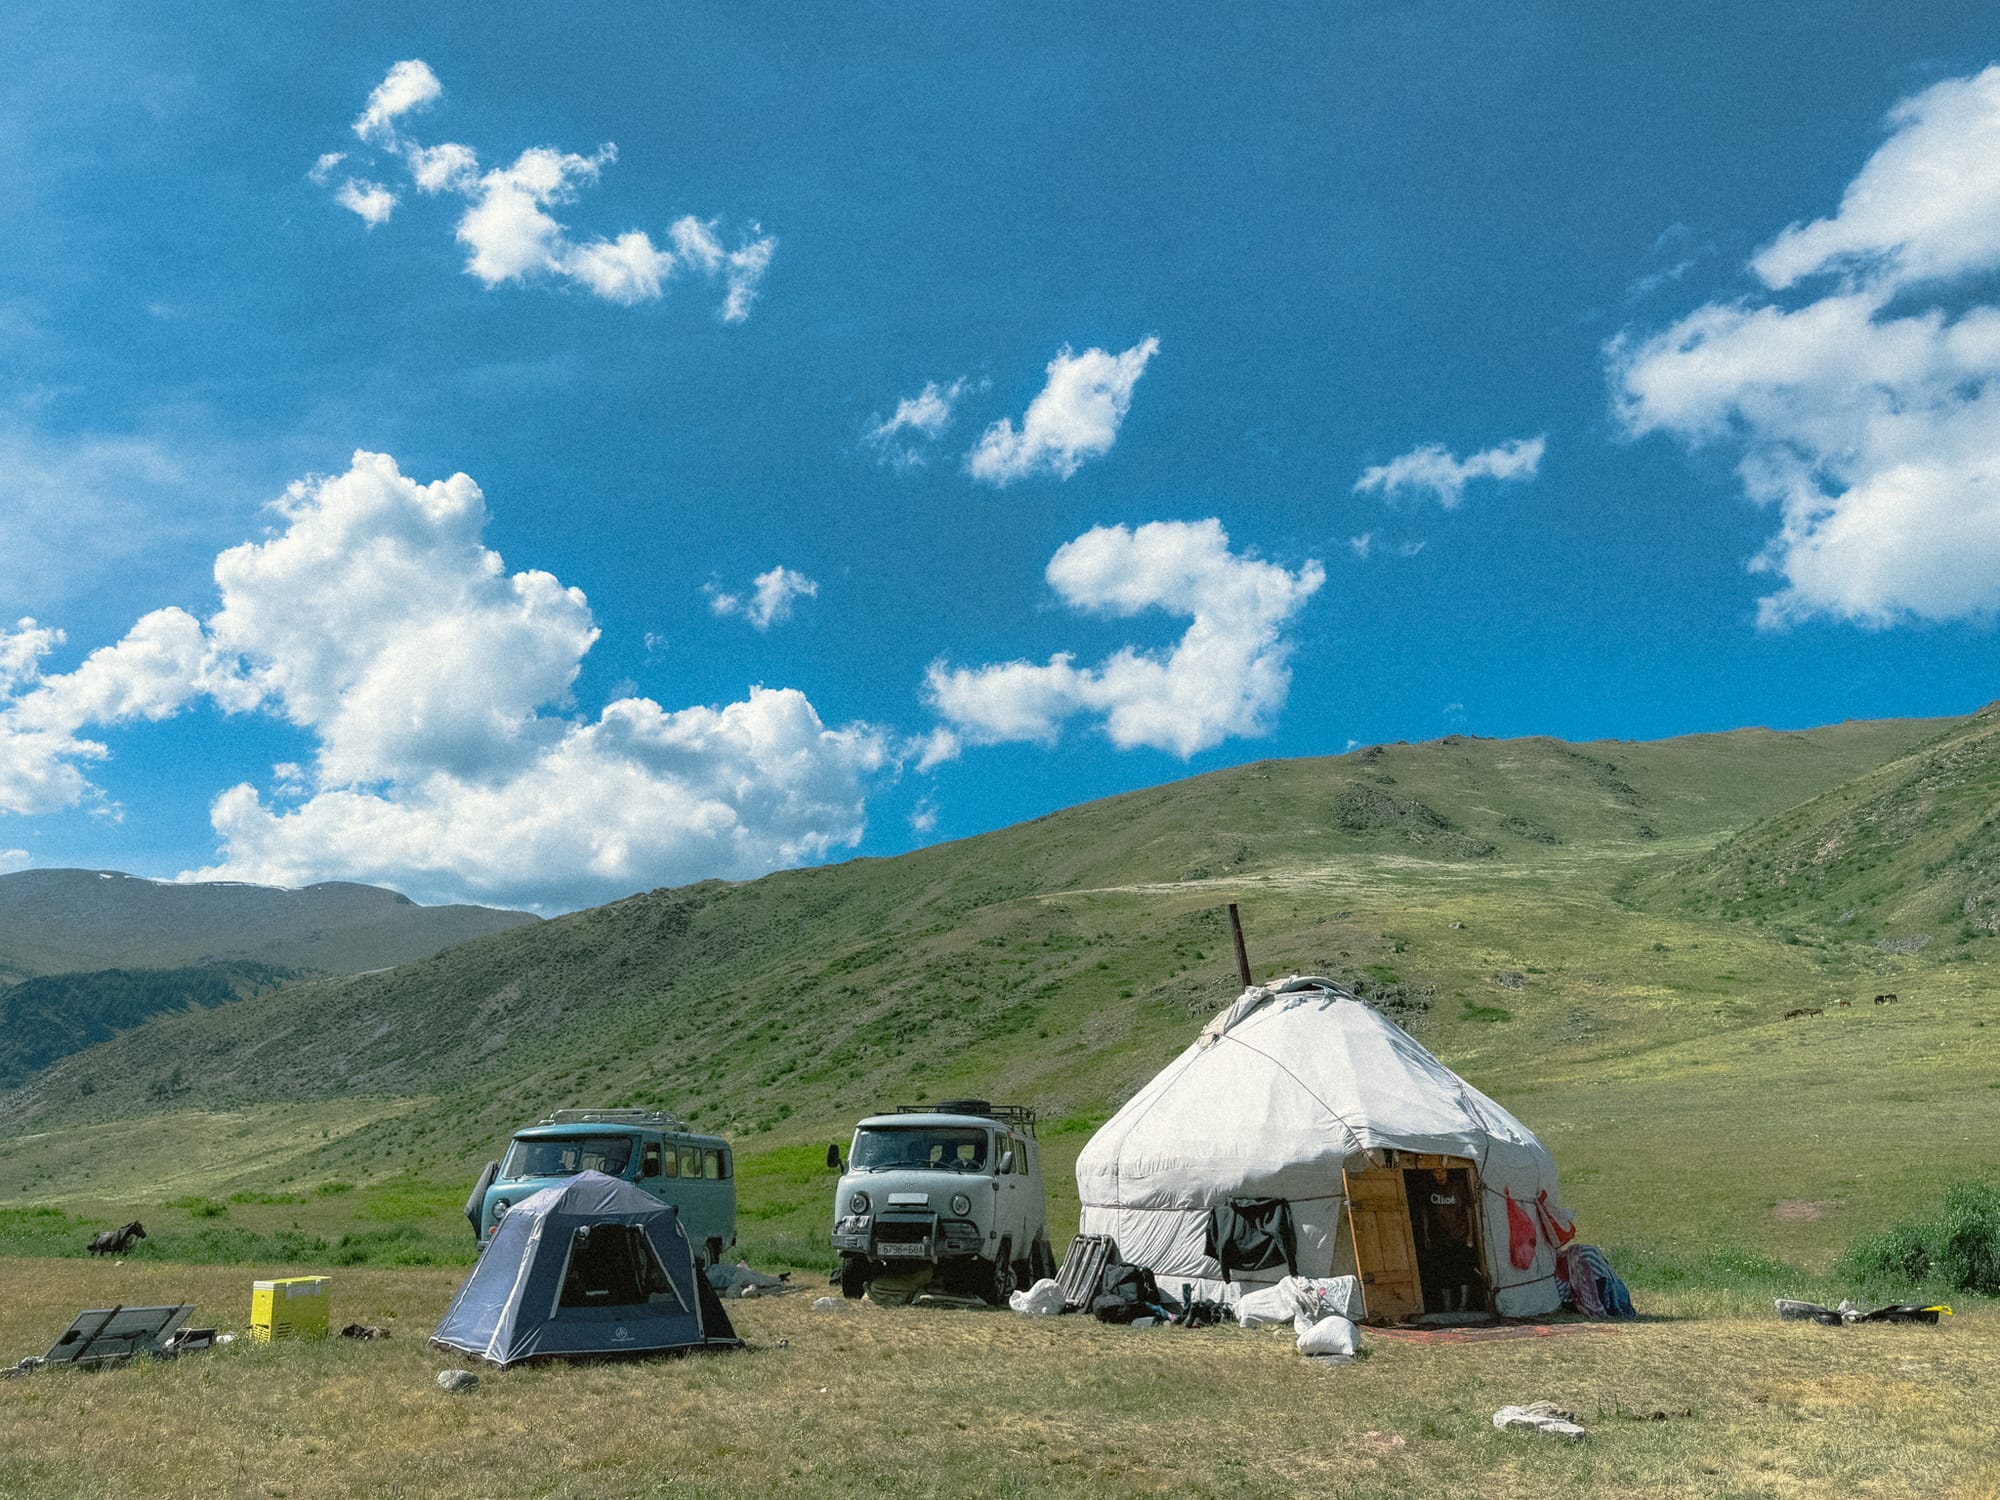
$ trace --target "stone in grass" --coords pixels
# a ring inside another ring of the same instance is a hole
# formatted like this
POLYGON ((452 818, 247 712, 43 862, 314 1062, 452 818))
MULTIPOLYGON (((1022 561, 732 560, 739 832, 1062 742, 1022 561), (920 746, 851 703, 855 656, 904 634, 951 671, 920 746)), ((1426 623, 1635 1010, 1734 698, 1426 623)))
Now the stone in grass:
POLYGON ((462 1370, 440 1370, 436 1377, 436 1382, 440 1389, 452 1393, 464 1393, 473 1390, 479 1384, 479 1377, 470 1371, 462 1370))
POLYGON ((1585 1429, 1576 1422, 1574 1413, 1561 1409, 1546 1401, 1540 1401, 1524 1406, 1506 1405, 1495 1413, 1492 1422, 1497 1429, 1531 1431, 1576 1442, 1582 1441, 1586 1434, 1585 1429))
POLYGON ((815 1312, 836 1312, 843 1311, 846 1305, 844 1299, 828 1296, 822 1296, 813 1300, 811 1304, 811 1310, 815 1312))

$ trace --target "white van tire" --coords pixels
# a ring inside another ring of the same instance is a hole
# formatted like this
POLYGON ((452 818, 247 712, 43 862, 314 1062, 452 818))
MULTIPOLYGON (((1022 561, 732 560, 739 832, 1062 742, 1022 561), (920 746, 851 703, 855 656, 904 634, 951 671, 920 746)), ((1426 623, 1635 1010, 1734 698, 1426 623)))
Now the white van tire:
POLYGON ((983 1283, 981 1290, 982 1299, 996 1306, 1006 1307, 1013 1292, 1018 1289, 1019 1281, 1012 1255, 1012 1240, 1002 1240, 993 1262, 982 1269, 983 1283))

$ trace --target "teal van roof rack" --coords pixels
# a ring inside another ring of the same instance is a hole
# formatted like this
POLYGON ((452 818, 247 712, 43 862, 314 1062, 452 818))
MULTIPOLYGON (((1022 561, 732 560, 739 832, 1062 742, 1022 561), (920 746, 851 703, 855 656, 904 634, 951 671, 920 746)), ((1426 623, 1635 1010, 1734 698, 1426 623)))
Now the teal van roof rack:
POLYGON ((583 1108, 558 1110, 536 1123, 540 1125, 578 1124, 609 1124, 647 1126, 684 1133, 693 1133, 685 1121, 658 1110, 635 1108, 583 1108))

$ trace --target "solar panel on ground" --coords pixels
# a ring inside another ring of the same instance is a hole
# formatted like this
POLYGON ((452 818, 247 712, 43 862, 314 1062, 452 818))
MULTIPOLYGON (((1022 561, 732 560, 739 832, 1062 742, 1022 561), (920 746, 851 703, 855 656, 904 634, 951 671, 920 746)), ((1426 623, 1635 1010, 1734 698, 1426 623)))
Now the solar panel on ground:
POLYGON ((157 1352, 162 1342, 191 1317, 197 1306, 193 1304, 155 1307, 115 1307, 107 1309, 87 1309, 79 1314, 51 1348, 46 1358, 46 1364, 89 1364, 132 1357, 137 1354, 157 1352))

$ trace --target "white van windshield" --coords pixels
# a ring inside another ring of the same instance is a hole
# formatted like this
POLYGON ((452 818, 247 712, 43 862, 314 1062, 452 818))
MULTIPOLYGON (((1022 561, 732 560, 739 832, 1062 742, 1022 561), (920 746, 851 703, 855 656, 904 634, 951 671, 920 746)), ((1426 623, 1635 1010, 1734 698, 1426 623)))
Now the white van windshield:
POLYGON ((989 1133, 975 1127, 871 1127, 857 1132, 850 1164, 854 1170, 882 1170, 892 1168, 932 1168, 968 1171, 984 1170, 988 1159, 989 1133))
POLYGON ((508 1180, 548 1177, 567 1177, 588 1169, 619 1177, 625 1176, 634 1152, 635 1138, 625 1135, 605 1135, 556 1139, 515 1139, 510 1145, 499 1175, 508 1180))

